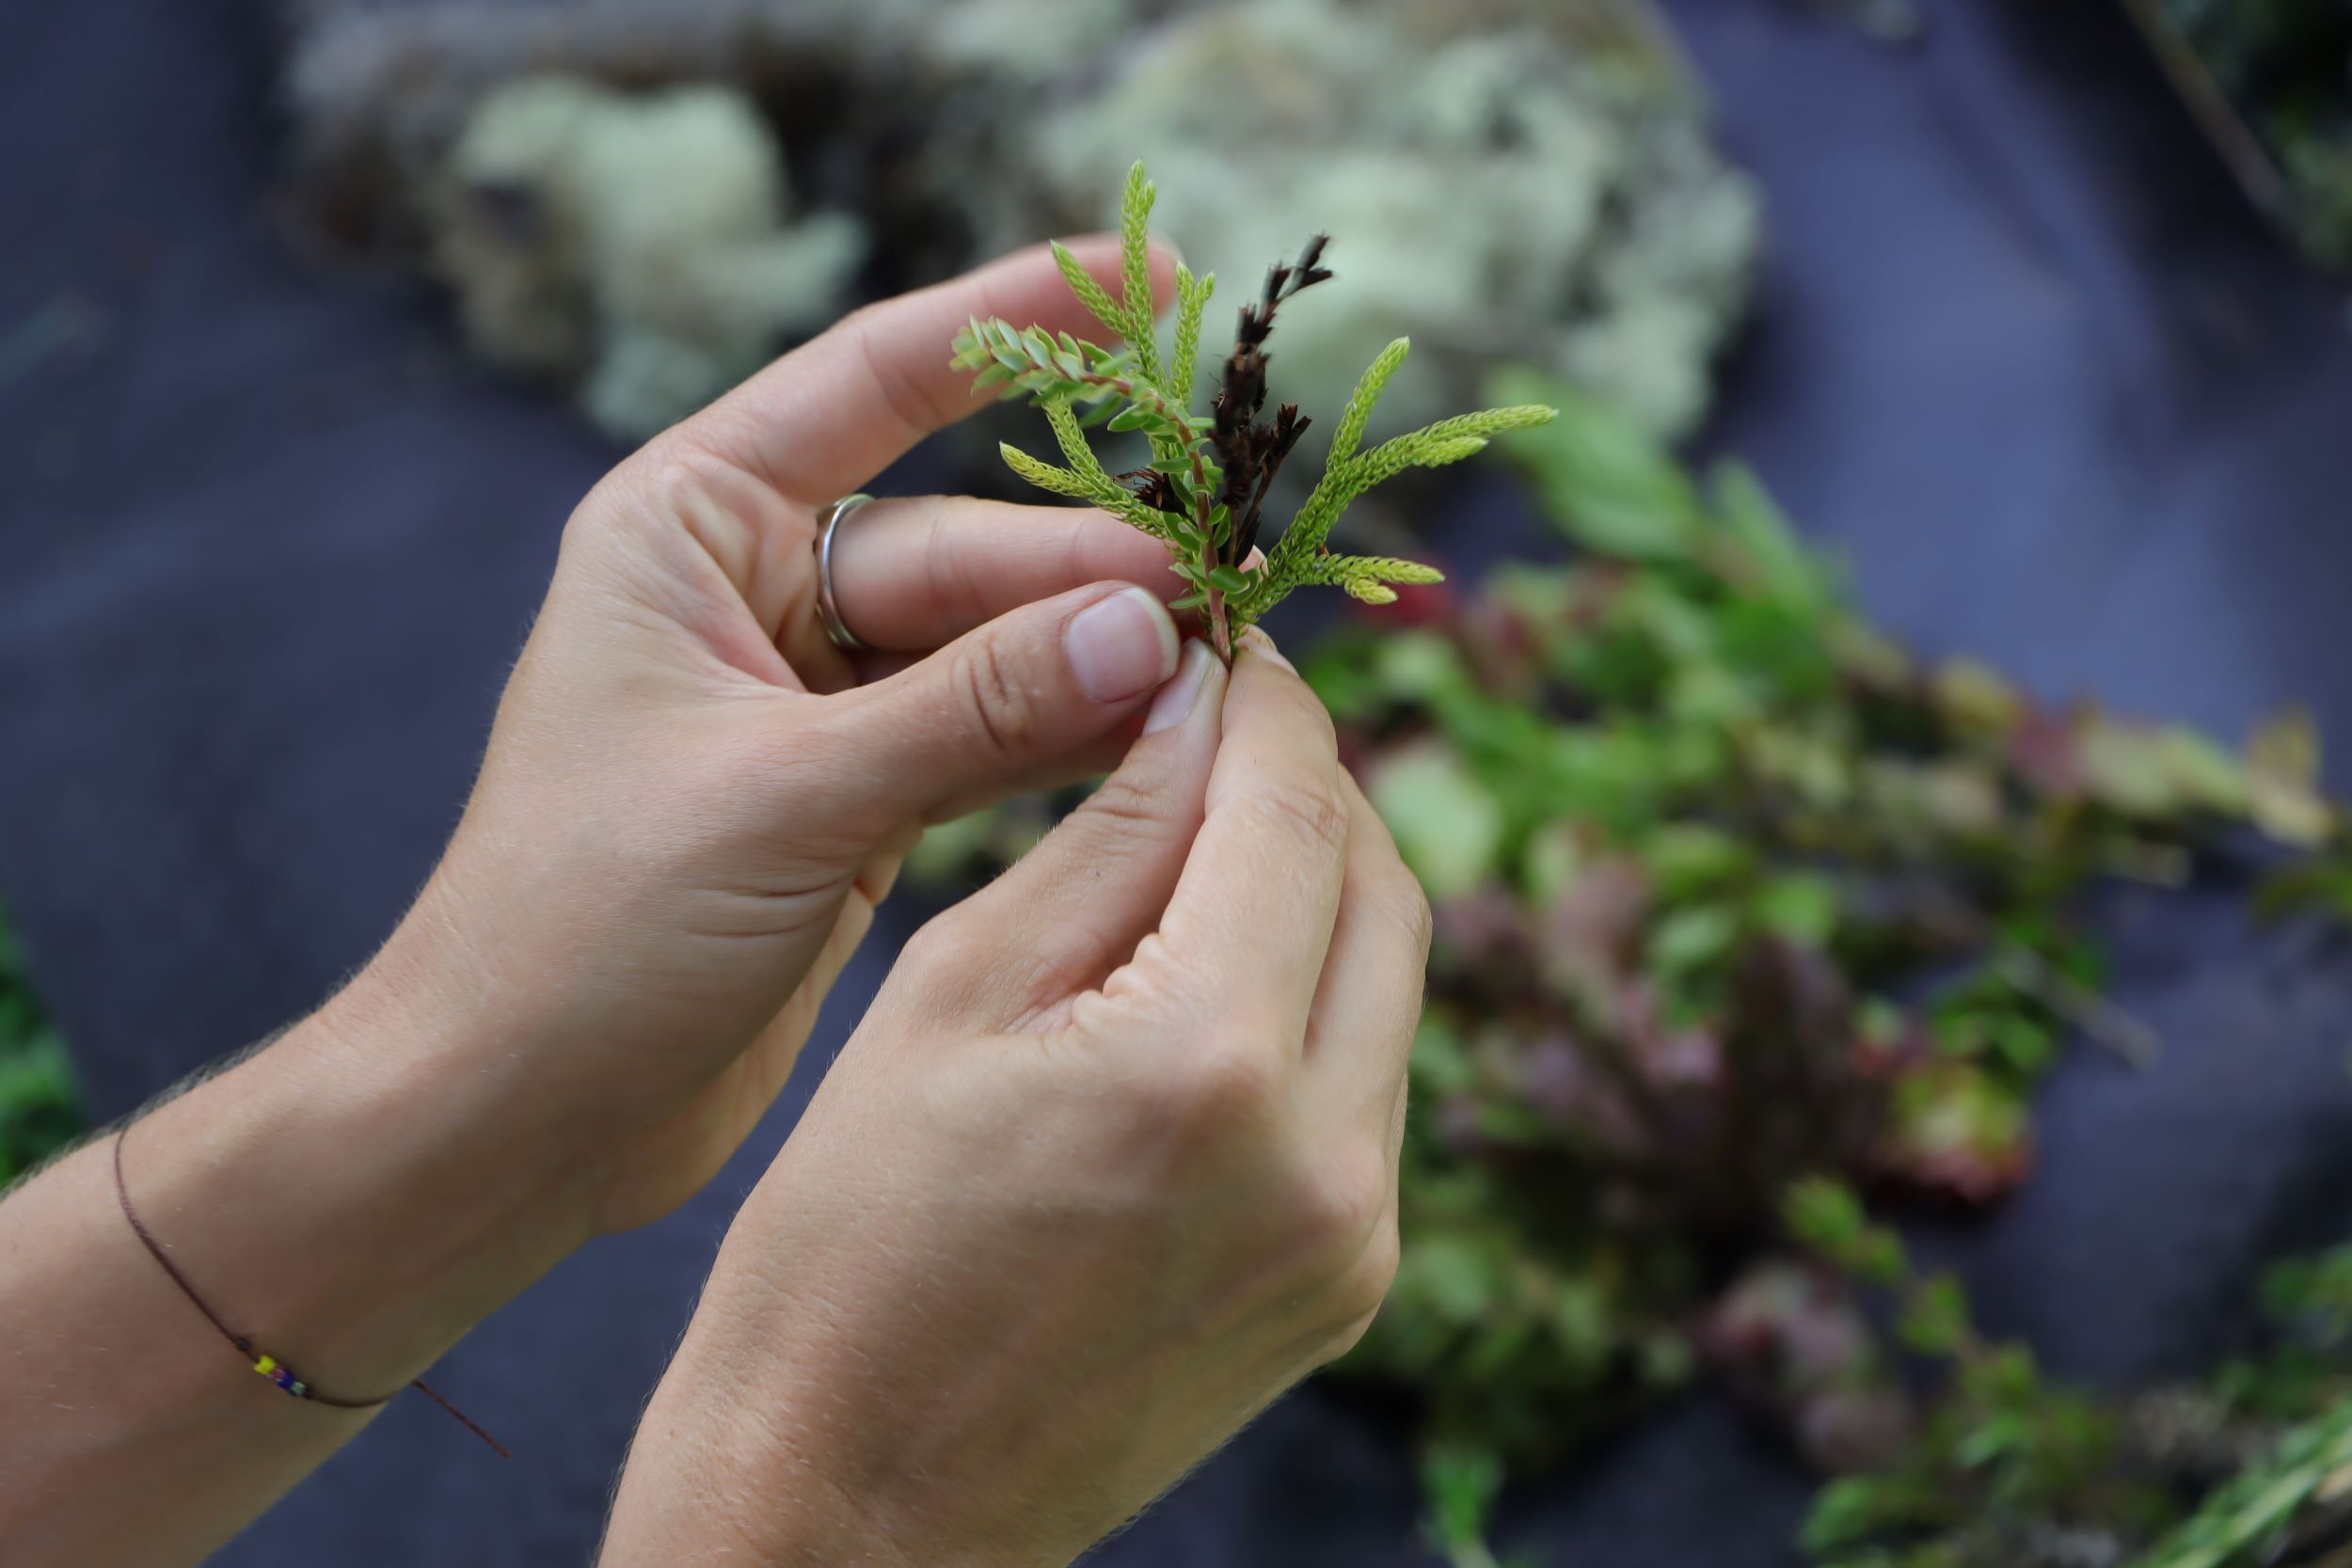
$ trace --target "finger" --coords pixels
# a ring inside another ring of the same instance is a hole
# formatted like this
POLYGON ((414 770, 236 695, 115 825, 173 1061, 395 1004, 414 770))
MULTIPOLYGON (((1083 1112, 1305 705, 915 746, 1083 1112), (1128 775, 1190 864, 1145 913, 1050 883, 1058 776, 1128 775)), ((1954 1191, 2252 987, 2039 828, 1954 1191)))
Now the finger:
POLYGON ((1030 506, 957 497, 880 499, 854 511, 842 524, 833 550, 833 586, 842 621, 867 647, 881 651, 933 649, 1014 608, 1088 584, 1108 580, 1133 581, 1171 600, 1184 591, 1164 544, 1097 510, 1059 506, 1030 506))
POLYGON ((1341 785, 1350 808, 1348 853, 1340 907, 1307 1037, 1303 1093, 1330 1116, 1373 1132, 1392 1148, 1391 1132, 1401 1105, 1406 1067, 1422 1006, 1431 927, 1430 907, 1418 880, 1405 865, 1387 829, 1354 780, 1342 771, 1341 785))
POLYGON ((991 797, 1118 729, 1174 673, 1180 653, 1177 628, 1166 606, 1149 592, 1130 584, 1099 583, 1012 610, 884 681, 823 699, 807 731, 794 736, 795 749, 828 772, 832 827, 861 838, 912 818, 930 818, 952 805, 991 797))
POLYGON ((1201 821, 1207 783, 1218 748, 1226 669, 1205 642, 1187 642, 1178 673, 1154 698, 1142 734, 1101 787, 1002 877, 964 901, 939 922, 952 934, 940 949, 961 956, 954 973, 933 973, 930 983, 973 1007, 965 1016, 984 1027, 1009 1033, 1049 1027, 1058 1006, 1073 995, 1097 988, 1158 925, 1201 821))
MULTIPOLYGON (((853 681, 831 685, 825 689, 840 689, 844 684, 871 684, 914 666, 936 647, 935 643, 919 649, 891 649, 869 647, 856 652, 848 661, 853 681)), ((1064 770, 1049 783, 1057 784, 1100 777, 1117 764, 1135 736, 1126 733, 1109 738, 1093 752, 1079 756, 1078 765, 1064 770)), ((1166 597, 1180 592, 1181 578, 1155 569, 1137 583, 1166 597)), ((1204 626, 1198 608, 1176 612, 1180 633, 1188 636, 1202 634, 1204 626)), ((1244 570, 1254 570, 1264 562, 1263 551, 1253 549, 1244 562, 1244 570)), ((1162 546, 1152 558, 1164 569, 1168 560, 1162 546)), ((1136 581, 1134 577, 1113 572, 1124 580, 1136 581)), ((1122 552, 1132 552, 1133 546, 1121 546, 1122 552)), ((1057 592, 1064 584, 1046 591, 1057 592)))
MULTIPOLYGON (((996 782, 988 792, 960 797, 930 810, 924 819, 931 823, 951 818, 1012 795, 1053 791, 1101 779, 1120 765, 1142 729, 1143 710, 1137 709, 1111 730, 1057 756, 1041 759, 1035 768, 996 782)), ((915 667, 931 653, 866 653, 855 657, 856 685, 872 685, 915 667)), ((1187 616, 1177 616, 1180 637, 1188 631, 1187 616)))
MULTIPOLYGON (((1108 334, 1074 296, 1046 247, 1036 245, 961 277, 863 309, 770 366, 689 420, 675 435, 761 477, 780 493, 812 506, 859 489, 924 437, 994 401, 993 393, 974 392, 972 373, 950 365, 951 341, 972 317, 996 317, 1101 341, 1108 334)), ((1069 248, 1089 274, 1117 293, 1121 259, 1116 236, 1096 235, 1070 242, 1069 248)), ((1156 245, 1150 260, 1154 299, 1162 302, 1173 294, 1174 261, 1156 245)))
POLYGON ((1113 976, 1104 993, 1116 1002, 1129 988, 1145 994, 1187 993, 1213 997, 1229 1021, 1268 1032, 1295 1050, 1302 1041, 1336 919, 1346 862, 1349 817, 1331 721, 1321 704, 1263 634, 1250 632, 1234 665, 1223 710, 1221 743, 1205 793, 1203 821, 1161 924, 1158 942, 1146 944, 1136 964, 1113 976))

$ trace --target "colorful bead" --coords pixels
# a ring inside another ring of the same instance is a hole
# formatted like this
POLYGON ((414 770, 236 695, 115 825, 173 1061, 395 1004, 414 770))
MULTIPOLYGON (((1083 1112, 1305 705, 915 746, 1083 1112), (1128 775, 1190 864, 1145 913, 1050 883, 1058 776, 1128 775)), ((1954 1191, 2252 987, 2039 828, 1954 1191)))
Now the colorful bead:
POLYGON ((253 1363, 253 1370, 294 1397, 304 1397, 308 1392, 307 1385, 294 1376, 291 1370, 269 1355, 263 1354, 253 1363))

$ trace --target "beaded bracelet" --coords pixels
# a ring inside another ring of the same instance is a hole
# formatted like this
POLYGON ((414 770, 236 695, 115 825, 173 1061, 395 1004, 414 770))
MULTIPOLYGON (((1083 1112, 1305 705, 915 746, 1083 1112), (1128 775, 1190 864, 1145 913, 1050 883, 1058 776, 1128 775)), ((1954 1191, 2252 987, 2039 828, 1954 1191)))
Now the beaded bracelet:
MULTIPOLYGON (((353 1410, 372 1409, 389 1403, 393 1394, 367 1400, 339 1400, 317 1391, 274 1356, 258 1350, 248 1338, 232 1329, 198 1291, 134 1210, 123 1173, 123 1145, 128 1132, 125 1127, 113 1139, 112 1162, 116 1193, 125 1219, 145 1248, 206 1320, 247 1360, 251 1370, 292 1397, 337 1409, 353 1410)), ((421 1378, 405 1386, 418 1389, 472 1432, 502 1458, 511 1457, 509 1450, 421 1378)))

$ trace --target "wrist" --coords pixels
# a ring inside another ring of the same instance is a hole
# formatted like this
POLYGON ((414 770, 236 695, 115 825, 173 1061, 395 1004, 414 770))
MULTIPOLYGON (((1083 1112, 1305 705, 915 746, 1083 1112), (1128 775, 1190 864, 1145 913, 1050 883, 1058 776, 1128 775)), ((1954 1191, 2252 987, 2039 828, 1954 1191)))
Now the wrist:
POLYGON ((0 1258, 38 1266, 0 1269, 0 1322, 8 1324, 8 1355, 0 1358, 0 1534, 33 1562, 177 1563, 204 1556, 352 1433, 371 1414, 317 1401, 370 1402, 396 1394, 473 1323, 528 1283, 580 1238, 564 1177, 531 1162, 447 1067, 449 1044, 424 1017, 376 1006, 361 984, 251 1059, 198 1085, 111 1139, 93 1141, 9 1192, 0 1207, 0 1258), (314 1400, 288 1400, 248 1370, 264 1354, 311 1387, 314 1400))
POLYGON ((387 987, 372 967, 313 1016, 250 1058, 168 1103, 129 1130, 124 1178, 142 1219, 203 1284, 214 1307, 268 1352, 337 1398, 371 1398, 399 1389, 478 1322, 586 1239, 577 1164, 562 1142, 508 1115, 482 1041, 466 1037, 421 999, 387 987))
POLYGON ((871 1332, 881 1325, 844 1320, 821 1287, 794 1289, 792 1258, 807 1259, 774 1212, 792 1200, 779 1183, 781 1164, 754 1191, 723 1247, 677 1352, 650 1401, 616 1492, 601 1568, 644 1568, 679 1560, 684 1542, 713 1559, 807 1568, 1064 1568, 1094 1533, 1057 1527, 1051 1503, 1036 1508, 977 1490, 924 1453, 930 1439, 903 1424, 920 1420, 920 1400, 872 1388, 860 1374, 896 1354, 871 1332))
MULTIPOLYGON (((649 1402, 618 1484, 597 1568, 654 1568, 690 1557, 798 1568, 1041 1568, 1011 1555, 984 1552, 935 1527, 959 1512, 936 1498, 886 1503, 854 1478, 863 1465, 840 1462, 862 1446, 859 1436, 840 1430, 858 1417, 847 1411, 818 1419, 789 1398, 788 1371, 796 1357, 715 1343, 707 1295, 679 1352, 649 1402)), ((723 1289, 723 1266, 711 1284, 723 1289)))

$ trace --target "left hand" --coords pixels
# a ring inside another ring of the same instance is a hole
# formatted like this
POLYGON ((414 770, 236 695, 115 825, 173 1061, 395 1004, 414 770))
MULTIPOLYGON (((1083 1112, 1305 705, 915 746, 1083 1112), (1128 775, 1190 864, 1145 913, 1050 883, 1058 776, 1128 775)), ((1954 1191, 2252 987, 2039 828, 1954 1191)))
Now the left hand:
MULTIPOLYGON (((1106 766, 1177 659, 1176 627, 1144 583, 1174 592, 1161 546, 1099 515, 942 499, 875 502, 838 532, 834 584, 845 622, 878 652, 845 657, 816 626, 815 511, 865 483, 920 436, 976 405, 947 343, 972 313, 1077 325, 1078 305, 1041 250, 856 315, 628 460, 582 503, 567 529, 553 585, 501 704, 481 777, 443 863, 384 950, 315 1016, 142 1118, 128 1141, 125 1191, 225 1321, 321 1389, 348 1400, 389 1394, 589 1235, 656 1217, 707 1180, 770 1103, 920 822, 1012 784, 1106 766)), ((177 1568, 206 1554, 363 1424, 373 1411, 290 1400, 261 1380, 148 1254, 120 1214, 109 1142, 63 1157, 0 1201, 0 1314, 11 1339, 0 1365, 0 1535, 8 1563, 177 1568)), ((1113 245, 1077 246, 1089 268, 1113 272, 1113 245)))
MULTIPOLYGON (((842 524, 833 578, 842 620, 871 650, 847 655, 827 641, 816 616, 818 509, 862 485, 925 435, 985 404, 947 361, 952 333, 973 314, 1079 327, 1083 310, 1042 249, 859 312, 629 458, 585 499, 567 528, 553 584, 501 704, 480 780, 446 858, 388 948, 335 1006, 390 1010, 405 1037, 439 1037, 523 1139, 581 1162, 588 1227, 608 1231, 658 1217, 708 1180, 771 1102, 921 824, 1012 788, 1102 770, 1116 761, 1151 694, 1176 667, 1179 634, 1160 600, 1179 591, 1161 545, 1096 512, 940 498, 874 501, 842 524)), ((1090 271, 1116 279, 1117 247, 1105 239, 1073 246, 1090 271)))

